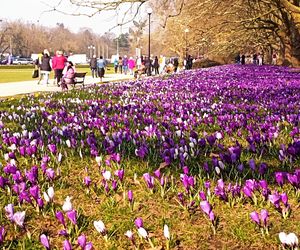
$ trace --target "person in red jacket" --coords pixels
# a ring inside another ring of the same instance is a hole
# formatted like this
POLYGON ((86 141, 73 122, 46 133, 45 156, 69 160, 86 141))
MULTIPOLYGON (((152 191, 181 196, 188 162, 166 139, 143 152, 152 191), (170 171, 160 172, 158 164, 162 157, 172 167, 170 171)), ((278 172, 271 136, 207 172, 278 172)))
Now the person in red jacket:
POLYGON ((55 75, 54 76, 54 84, 56 83, 59 87, 60 85, 60 84, 63 73, 62 73, 64 68, 67 61, 66 57, 64 56, 62 51, 57 51, 55 56, 53 57, 52 62, 52 67, 54 71, 55 75))

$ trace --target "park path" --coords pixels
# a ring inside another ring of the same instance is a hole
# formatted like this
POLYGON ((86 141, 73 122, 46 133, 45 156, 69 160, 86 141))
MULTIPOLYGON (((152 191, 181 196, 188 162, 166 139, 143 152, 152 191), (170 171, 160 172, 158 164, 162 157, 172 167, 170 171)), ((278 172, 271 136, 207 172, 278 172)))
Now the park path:
MULTIPOLYGON (((61 88, 52 84, 53 80, 52 78, 49 82, 52 83, 47 86, 42 84, 38 85, 36 80, 17 82, 4 83, 0 83, 0 98, 7 97, 9 97, 21 94, 27 94, 39 92, 55 92, 62 91, 61 88)), ((107 74, 103 79, 104 83, 122 80, 133 79, 133 76, 120 74, 107 74)), ((87 86, 95 83, 99 83, 100 82, 99 78, 93 78, 90 76, 86 76, 85 79, 85 85, 87 86)), ((80 84, 76 85, 79 86, 83 86, 80 84)))

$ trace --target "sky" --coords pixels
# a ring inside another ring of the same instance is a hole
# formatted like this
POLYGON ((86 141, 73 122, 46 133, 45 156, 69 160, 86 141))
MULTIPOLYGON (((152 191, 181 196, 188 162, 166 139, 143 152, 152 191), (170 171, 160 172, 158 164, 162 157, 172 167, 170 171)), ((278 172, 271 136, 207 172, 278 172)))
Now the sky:
MULTIPOLYGON (((116 33, 121 32, 120 27, 113 28, 120 20, 121 13, 117 18, 116 11, 102 12, 93 17, 65 15, 55 11, 50 11, 57 3, 62 2, 59 8, 65 11, 72 12, 79 10, 73 6, 71 6, 68 0, 0 0, 0 20, 7 21, 21 20, 25 22, 34 23, 49 27, 55 27, 57 23, 63 23, 65 27, 69 29, 73 32, 78 32, 79 28, 87 27, 92 29, 94 33, 101 35, 109 31, 116 33)), ((130 24, 122 26, 122 32, 126 32, 130 24)), ((79 12, 84 13, 83 8, 79 12)), ((121 8, 120 12, 122 12, 121 8)))

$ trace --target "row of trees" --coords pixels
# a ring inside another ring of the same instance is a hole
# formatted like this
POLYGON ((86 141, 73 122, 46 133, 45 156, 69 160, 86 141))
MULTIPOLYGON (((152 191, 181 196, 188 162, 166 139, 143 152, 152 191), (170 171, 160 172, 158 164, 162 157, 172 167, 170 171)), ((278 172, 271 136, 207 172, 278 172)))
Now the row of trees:
MULTIPOLYGON (((0 55, 7 53, 11 53, 14 55, 29 56, 33 53, 38 53, 42 51, 46 48, 50 51, 51 54, 54 54, 56 50, 62 50, 68 53, 86 53, 89 57, 92 52, 98 56, 103 55, 106 57, 116 53, 117 39, 116 35, 112 33, 106 33, 103 35, 97 35, 89 28, 81 28, 78 33, 74 33, 69 30, 61 23, 57 23, 56 27, 50 28, 35 24, 29 23, 25 23, 20 21, 8 22, 2 21, 0 24, 0 55)), ((121 53, 128 53, 130 48, 129 39, 129 33, 119 35, 119 45, 121 53)))
POLYGON ((300 64, 300 0, 231 0, 230 2, 219 0, 190 0, 185 2, 180 14, 175 18, 170 18, 167 22, 164 43, 167 47, 177 53, 183 54, 184 42, 184 30, 188 27, 188 45, 190 53, 197 54, 205 53, 212 57, 216 57, 225 61, 239 52, 244 53, 263 53, 266 60, 268 60, 274 52, 279 53, 282 63, 296 65, 300 64))

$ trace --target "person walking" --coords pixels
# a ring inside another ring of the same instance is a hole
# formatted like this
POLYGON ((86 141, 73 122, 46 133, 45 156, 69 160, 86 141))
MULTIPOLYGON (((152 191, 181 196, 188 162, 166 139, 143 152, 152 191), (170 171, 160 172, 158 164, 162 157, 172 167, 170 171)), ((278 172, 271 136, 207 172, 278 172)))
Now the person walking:
POLYGON ((49 78, 51 70, 52 70, 51 65, 51 60, 49 51, 46 48, 43 52, 43 55, 41 59, 40 68, 40 77, 38 83, 39 85, 42 79, 43 79, 45 84, 48 86, 49 82, 49 78))
POLYGON ((160 55, 159 62, 159 73, 162 74, 165 68, 166 64, 166 58, 162 55, 160 55))
POLYGON ((177 72, 179 64, 179 61, 177 57, 175 57, 174 60, 174 72, 177 72))
POLYGON ((135 74, 134 73, 133 69, 135 68, 135 59, 134 61, 133 57, 130 57, 129 61, 128 59, 128 66, 130 74, 131 75, 135 74))
POLYGON ((119 74, 122 74, 123 70, 123 61, 122 57, 119 57, 118 63, 119 69, 119 74))
POLYGON ((126 76, 127 75, 128 69, 128 59, 126 55, 125 55, 122 62, 123 68, 123 72, 126 76))
POLYGON ((158 58, 156 55, 154 61, 153 66, 155 73, 155 75, 159 74, 159 65, 158 58))
POLYGON ((191 55, 188 55, 188 57, 186 63, 186 69, 188 70, 192 69, 193 61, 193 59, 191 55))
POLYGON ((118 71, 119 61, 118 63, 118 59, 116 56, 113 63, 114 63, 114 71, 116 75, 118 71))
POLYGON ((60 84, 63 73, 62 73, 64 68, 67 61, 66 57, 63 54, 63 52, 58 50, 52 60, 52 68, 54 71, 54 86, 56 83, 59 87, 60 85, 60 84))
POLYGON ((241 64, 244 65, 245 65, 246 60, 246 56, 243 54, 242 53, 241 60, 241 64))
POLYGON ((99 77, 101 82, 102 82, 102 78, 104 77, 106 64, 105 59, 104 61, 103 56, 100 56, 100 58, 97 62, 98 74, 99 77))
POLYGON ((97 69, 97 60, 96 55, 93 55, 93 56, 90 61, 90 68, 92 73, 92 77, 95 78, 99 77, 98 76, 97 69))
POLYGON ((260 54, 258 54, 258 64, 259 66, 263 65, 263 56, 260 54))

